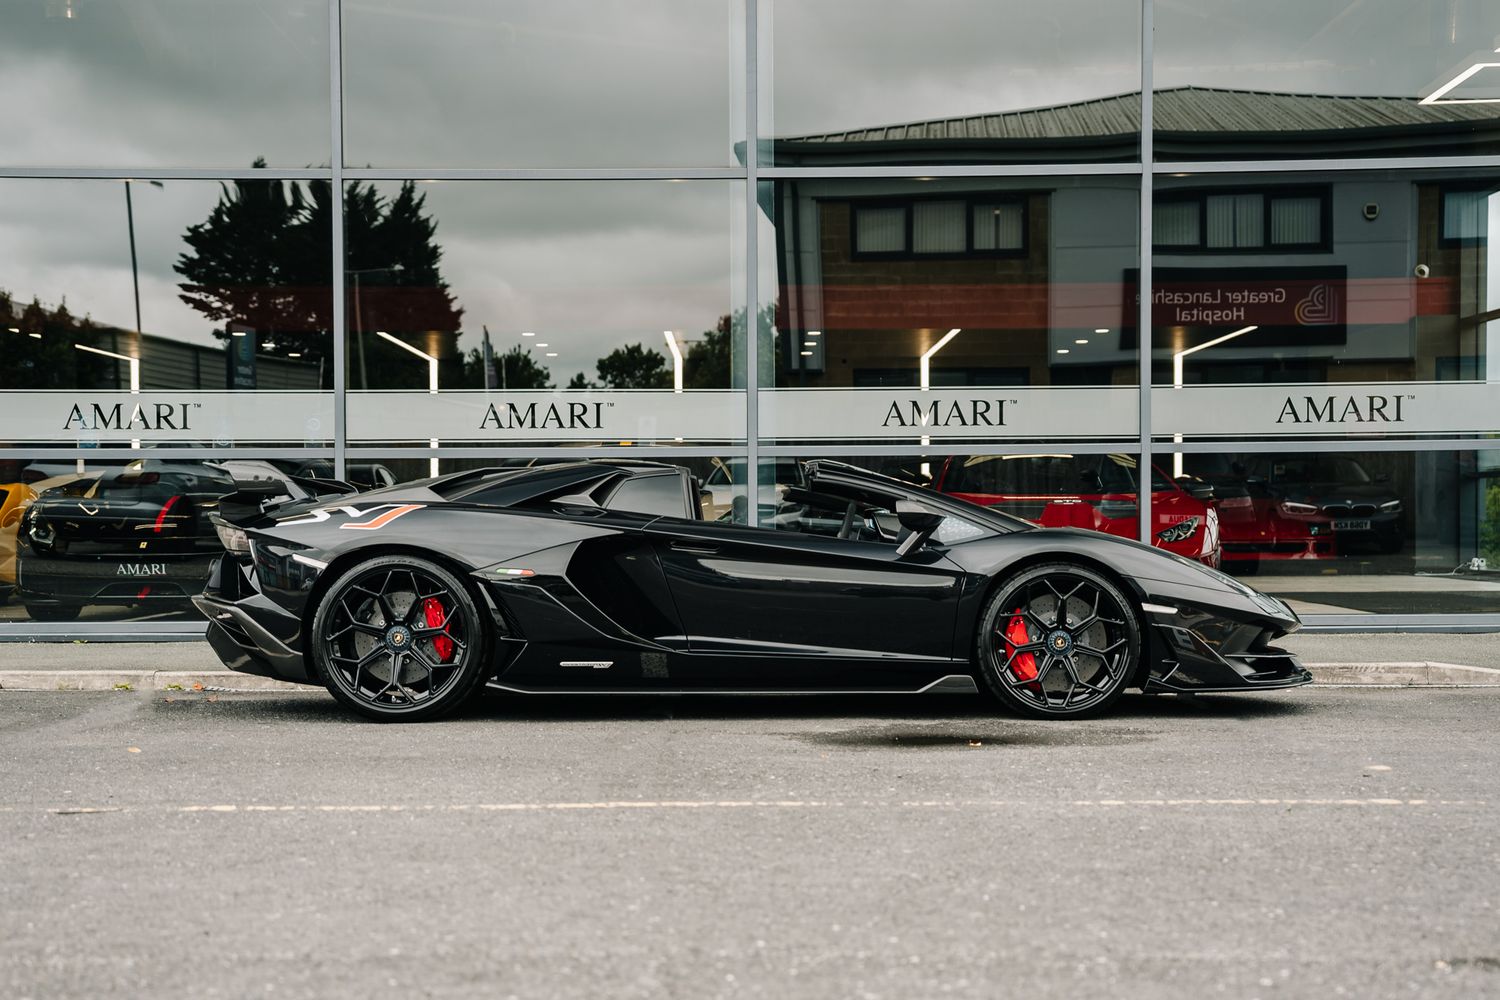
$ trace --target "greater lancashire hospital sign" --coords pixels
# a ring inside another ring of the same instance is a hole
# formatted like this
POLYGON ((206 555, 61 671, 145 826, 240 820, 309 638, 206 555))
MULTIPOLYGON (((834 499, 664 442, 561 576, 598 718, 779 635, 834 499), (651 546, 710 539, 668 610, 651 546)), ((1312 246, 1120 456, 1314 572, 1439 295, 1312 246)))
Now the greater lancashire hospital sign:
MULTIPOLYGON (((351 444, 487 444, 732 442, 746 438, 744 392, 732 390, 515 391, 458 390, 433 393, 416 391, 352 392, 347 395, 346 440, 351 444)), ((901 443, 1114 440, 1138 437, 1139 396, 1134 386, 1030 387, 770 389, 759 392, 760 436, 777 441, 881 441, 901 443)), ((1426 382, 1158 386, 1151 390, 1152 434, 1194 438, 1279 438, 1350 434, 1382 436, 1500 433, 1500 382, 1426 382)), ((254 444, 326 447, 333 443, 334 397, 326 393, 222 391, 69 392, 0 393, 0 446, 39 445, 88 447, 126 444, 213 447, 254 444)))
MULTIPOLYGON (((1150 310, 1157 347, 1170 342, 1174 327, 1190 332, 1194 341, 1246 326, 1256 326, 1255 344, 1266 347, 1344 344, 1346 340, 1349 289, 1346 268, 1337 264, 1320 266, 1266 268, 1244 267, 1206 268, 1154 267, 1150 310)), ((1136 296, 1122 320, 1122 347, 1134 348, 1139 300, 1136 296)), ((1127 287, 1138 287, 1138 273, 1132 270, 1126 272, 1127 287)))

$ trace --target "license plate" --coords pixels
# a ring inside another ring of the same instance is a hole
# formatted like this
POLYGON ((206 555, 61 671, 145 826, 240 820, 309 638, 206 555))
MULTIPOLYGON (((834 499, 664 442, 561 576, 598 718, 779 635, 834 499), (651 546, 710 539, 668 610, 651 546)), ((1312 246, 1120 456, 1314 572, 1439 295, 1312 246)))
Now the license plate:
POLYGON ((1371 521, 1368 519, 1341 519, 1332 521, 1333 530, 1338 531, 1368 531, 1371 527, 1371 521))

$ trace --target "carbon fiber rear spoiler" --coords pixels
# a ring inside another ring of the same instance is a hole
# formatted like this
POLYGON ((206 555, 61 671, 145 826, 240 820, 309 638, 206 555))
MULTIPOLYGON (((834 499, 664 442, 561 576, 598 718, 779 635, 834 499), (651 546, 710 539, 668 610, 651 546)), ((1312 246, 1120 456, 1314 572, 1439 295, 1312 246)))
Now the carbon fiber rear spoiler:
POLYGON ((357 486, 338 480, 293 476, 288 476, 282 480, 237 481, 238 490, 219 498, 217 516, 229 524, 246 526, 281 508, 301 503, 314 504, 320 500, 348 495, 361 492, 357 486))

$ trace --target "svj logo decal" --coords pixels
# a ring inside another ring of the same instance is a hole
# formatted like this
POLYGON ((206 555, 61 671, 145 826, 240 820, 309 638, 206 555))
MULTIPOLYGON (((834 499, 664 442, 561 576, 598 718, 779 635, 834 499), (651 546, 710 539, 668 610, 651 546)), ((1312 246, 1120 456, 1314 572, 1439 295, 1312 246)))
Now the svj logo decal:
POLYGON ((382 504, 365 508, 348 505, 317 509, 307 514, 279 522, 284 526, 318 523, 331 519, 336 512, 352 519, 340 525, 340 529, 377 531, 407 514, 424 508, 425 504, 382 504))

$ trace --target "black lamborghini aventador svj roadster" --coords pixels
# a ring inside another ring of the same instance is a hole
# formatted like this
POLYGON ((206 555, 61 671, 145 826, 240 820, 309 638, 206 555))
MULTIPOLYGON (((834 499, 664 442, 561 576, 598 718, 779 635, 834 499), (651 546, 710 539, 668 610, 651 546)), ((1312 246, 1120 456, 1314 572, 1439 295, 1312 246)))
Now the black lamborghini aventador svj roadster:
POLYGON ((1069 529, 1050 529, 831 460, 808 462, 760 526, 701 519, 700 484, 679 467, 631 461, 582 461, 526 468, 468 471, 362 493, 332 481, 295 479, 224 497, 215 523, 225 547, 197 604, 210 621, 207 637, 232 669, 326 687, 343 704, 375 720, 428 719, 452 710, 482 686, 518 693, 974 692, 981 685, 1014 711, 1037 717, 1076 717, 1106 710, 1128 687, 1153 692, 1253 691, 1302 685, 1311 679, 1295 657, 1271 643, 1301 624, 1288 606, 1204 565, 1126 539, 1069 529))

